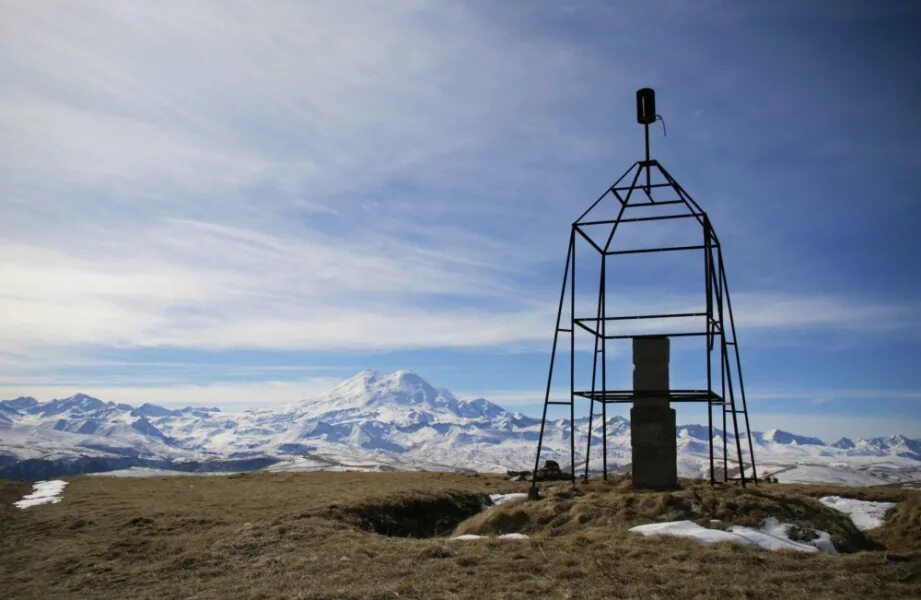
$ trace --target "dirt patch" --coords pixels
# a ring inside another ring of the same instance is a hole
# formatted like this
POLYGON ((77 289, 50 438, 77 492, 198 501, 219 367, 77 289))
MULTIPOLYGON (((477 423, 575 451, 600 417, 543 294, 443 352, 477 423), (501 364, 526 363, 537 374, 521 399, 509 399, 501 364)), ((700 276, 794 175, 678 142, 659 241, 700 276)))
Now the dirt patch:
POLYGON ((451 533, 459 523, 483 510, 483 506, 489 502, 488 495, 465 492, 445 492, 437 494, 419 494, 395 496, 376 502, 333 509, 332 515, 361 529, 392 537, 423 538, 443 536, 451 533))

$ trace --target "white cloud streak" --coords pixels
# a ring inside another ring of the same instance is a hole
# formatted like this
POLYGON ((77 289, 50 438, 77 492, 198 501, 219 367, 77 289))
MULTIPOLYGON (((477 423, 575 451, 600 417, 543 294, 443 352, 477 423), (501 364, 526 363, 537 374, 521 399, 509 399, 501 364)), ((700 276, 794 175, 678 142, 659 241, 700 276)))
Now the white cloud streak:
MULTIPOLYGON (((589 125, 568 132, 555 120, 603 69, 576 45, 501 29, 464 6, 441 3, 371 3, 372 10, 343 10, 339 2, 251 4, 235 3, 79 3, 52 7, 34 2, 8 2, 0 27, 0 151, 6 158, 0 166, 0 344, 28 355, 60 356, 83 346, 288 349, 311 350, 517 345, 545 348, 554 315, 556 290, 529 279, 533 272, 558 263, 564 240, 548 246, 546 232, 530 224, 543 211, 569 214, 572 207, 538 197, 516 208, 524 225, 511 224, 511 203, 539 170, 552 139, 559 155, 583 157, 597 148, 589 125), (495 158, 512 154, 520 168, 507 171, 495 158)), ((748 293, 736 297, 741 328, 813 328, 918 330, 913 308, 866 299, 748 293)), ((607 78, 631 78, 629 70, 603 65, 607 78)))
POLYGON ((380 192, 412 171, 444 188, 463 187, 463 173, 425 174, 454 162, 470 169, 470 157, 503 135, 494 126, 535 99, 504 94, 496 84, 518 81, 551 101, 567 72, 557 67, 578 63, 566 50, 508 38, 462 8, 406 3, 344 13, 336 3, 278 3, 270 10, 247 4, 164 4, 152 7, 89 3, 52 10, 29 3, 12 3, 5 13, 0 63, 10 74, 0 86, 0 148, 7 157, 0 215, 6 224, 0 254, 5 291, 0 296, 0 341, 11 346, 98 345, 325 349, 477 345, 536 339, 546 312, 519 298, 511 273, 533 260, 509 242, 460 226, 446 227, 444 214, 457 212, 454 199, 433 197, 430 203, 404 202, 400 190, 380 192), (554 68, 552 79, 522 68, 523 60, 538 50, 554 68))

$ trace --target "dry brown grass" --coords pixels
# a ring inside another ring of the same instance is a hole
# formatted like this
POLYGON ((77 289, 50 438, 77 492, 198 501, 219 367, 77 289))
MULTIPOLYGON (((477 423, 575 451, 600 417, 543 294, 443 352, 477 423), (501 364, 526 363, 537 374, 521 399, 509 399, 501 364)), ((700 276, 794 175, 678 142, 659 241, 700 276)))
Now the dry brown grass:
MULTIPOLYGON (((460 524, 458 530, 530 530, 531 540, 461 542, 438 538, 389 537, 373 531, 420 535, 446 531, 458 519, 470 513, 488 492, 524 491, 526 485, 484 476, 420 473, 314 473, 310 474, 252 474, 240 477, 184 477, 147 479, 73 478, 60 503, 0 513, 8 527, 0 530, 0 596, 14 598, 80 597, 85 598, 527 598, 713 598, 838 597, 921 598, 921 554, 918 547, 921 493, 893 487, 856 490, 849 488, 765 485, 752 494, 691 484, 676 492, 633 493, 623 481, 582 485, 574 494, 562 485, 542 501, 499 507, 460 524), (724 518, 724 522, 752 523, 773 510, 781 518, 818 519, 849 543, 882 548, 835 556, 766 551, 730 545, 703 547, 686 540, 642 537, 625 531, 632 524, 670 518, 724 518), (865 538, 811 498, 829 493, 900 502, 886 526, 865 538)), ((6 507, 29 486, 0 481, 0 498, 6 507)))
POLYGON ((13 523, 13 518, 18 510, 12 504, 31 490, 31 484, 25 482, 4 480, 0 478, 0 551, 5 547, 5 541, 6 533, 13 523))
POLYGON ((724 528, 733 525, 757 527, 770 516, 795 525, 802 531, 821 530, 829 532, 836 547, 843 552, 878 549, 884 547, 857 529, 846 515, 823 506, 818 500, 783 486, 713 488, 706 484, 688 480, 682 482, 682 489, 671 492, 633 491, 628 477, 617 477, 606 483, 595 482, 572 489, 568 484, 551 486, 545 493, 546 500, 542 502, 522 502, 498 507, 467 520, 457 530, 462 533, 493 534, 513 531, 551 536, 574 535, 596 527, 619 530, 651 522, 690 520, 704 526, 724 528))

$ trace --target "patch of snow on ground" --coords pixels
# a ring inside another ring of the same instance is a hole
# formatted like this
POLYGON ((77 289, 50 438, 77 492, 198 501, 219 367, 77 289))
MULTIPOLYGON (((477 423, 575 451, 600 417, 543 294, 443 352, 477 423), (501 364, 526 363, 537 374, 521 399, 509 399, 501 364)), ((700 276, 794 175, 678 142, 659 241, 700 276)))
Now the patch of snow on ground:
POLYGON ((790 539, 789 534, 793 525, 779 522, 776 518, 770 517, 764 521, 760 530, 741 526, 734 526, 730 528, 730 532, 745 537, 759 547, 771 550, 792 549, 801 551, 812 552, 819 550, 829 554, 838 554, 827 531, 815 530, 819 538, 806 542, 801 542, 790 539))
MULTIPOLYGON (((490 536, 484 536, 473 534, 465 534, 449 538, 449 541, 457 540, 458 541, 471 541, 488 538, 490 536)), ((529 536, 519 533, 510 533, 498 535, 496 539, 505 540, 525 540, 529 539, 529 536)))
POLYGON ((23 509, 38 505, 49 503, 57 503, 61 501, 60 495, 67 484, 67 482, 60 480, 53 480, 49 481, 40 481, 33 484, 33 491, 18 501, 13 504, 19 508, 23 509))
POLYGON ((178 471, 143 467, 130 467, 126 469, 86 474, 89 476, 98 477, 166 477, 189 476, 227 476, 237 474, 237 472, 228 471, 224 472, 216 472, 212 471, 206 472, 178 471))
POLYGON ((815 552, 819 550, 830 553, 836 553, 828 532, 818 531, 819 539, 806 543, 791 540, 788 535, 792 525, 778 522, 775 518, 768 518, 760 529, 738 526, 733 526, 728 531, 705 528, 691 521, 678 521, 640 525, 629 530, 647 536, 666 535, 690 538, 699 543, 706 545, 719 542, 729 542, 756 546, 769 550, 789 549, 806 552, 815 552))
POLYGON ((883 525, 886 512, 897 505, 891 502, 885 502, 865 501, 837 496, 827 496, 819 499, 822 504, 844 513, 849 516, 857 528, 865 531, 879 527, 883 525))
POLYGON ((512 501, 527 499, 527 493, 509 493, 507 494, 491 494, 489 496, 493 506, 497 506, 512 501))
POLYGON ((686 537, 691 538, 700 543, 707 544, 725 541, 737 542, 739 537, 722 530, 705 528, 691 521, 677 521, 647 524, 633 527, 628 530, 646 536, 668 535, 678 537, 686 537))
POLYGON ((884 484, 888 482, 870 473, 855 469, 838 469, 821 465, 801 465, 777 473, 775 476, 780 483, 828 483, 858 487, 884 484))

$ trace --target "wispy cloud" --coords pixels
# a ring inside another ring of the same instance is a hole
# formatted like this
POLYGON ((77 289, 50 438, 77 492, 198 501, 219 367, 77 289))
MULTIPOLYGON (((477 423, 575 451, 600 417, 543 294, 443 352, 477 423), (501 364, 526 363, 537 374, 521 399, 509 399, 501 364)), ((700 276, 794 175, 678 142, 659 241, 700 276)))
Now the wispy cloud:
POLYGON ((921 401, 921 389, 851 388, 804 388, 802 389, 778 390, 759 390, 749 395, 754 400, 764 401, 775 400, 804 400, 809 407, 819 407, 838 400, 861 400, 870 403, 882 400, 890 400, 912 402, 921 401))
MULTIPOLYGON (((0 337, 9 346, 36 347, 79 344, 275 348, 369 348, 493 344, 537 338, 545 311, 522 296, 510 273, 534 260, 512 242, 468 227, 445 225, 463 209, 451 187, 463 189, 470 174, 486 175, 489 158, 472 158, 503 135, 494 126, 528 102, 552 103, 572 75, 555 68, 553 78, 521 68, 534 50, 555 64, 579 65, 572 52, 548 43, 509 39, 465 9, 409 4, 343 13, 334 4, 278 4, 271 11, 248 5, 132 7, 90 3, 73 10, 49 11, 24 2, 9 6, 0 61, 12 74, 4 82, 0 146, 6 154, 3 216, 9 225, 0 252, 5 289, 0 304, 10 321, 0 337), (536 96, 509 97, 493 84, 517 79, 536 96), (428 182, 428 201, 407 197, 404 183, 428 182)), ((483 198, 460 200, 482 214, 483 198)))
POLYGON ((0 296, 0 305, 11 318, 0 339, 13 347, 61 344, 162 345, 197 347, 302 348, 364 348, 475 345, 544 338, 542 324, 553 316, 532 301, 510 303, 508 287, 493 269, 413 247, 398 239, 335 240, 319 232, 311 239, 285 238, 238 228, 186 221, 169 221, 148 236, 150 244, 135 246, 126 235, 122 255, 104 254, 115 233, 94 249, 92 241, 82 247, 99 253, 90 259, 32 244, 3 244, 0 250, 5 259, 0 274, 9 287, 0 296), (469 298, 467 304, 440 305, 439 298, 469 298), (483 298, 498 298, 491 309, 483 298))
POLYGON ((909 336, 917 336, 921 331, 920 305, 913 302, 900 302, 870 297, 845 294, 836 295, 786 292, 782 293, 771 292, 755 293, 747 291, 734 296, 736 318, 740 326, 758 328, 820 329, 850 332, 875 332, 885 335, 897 330, 909 336))

